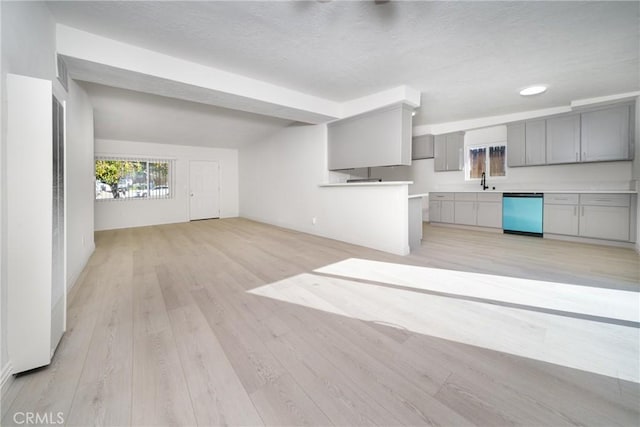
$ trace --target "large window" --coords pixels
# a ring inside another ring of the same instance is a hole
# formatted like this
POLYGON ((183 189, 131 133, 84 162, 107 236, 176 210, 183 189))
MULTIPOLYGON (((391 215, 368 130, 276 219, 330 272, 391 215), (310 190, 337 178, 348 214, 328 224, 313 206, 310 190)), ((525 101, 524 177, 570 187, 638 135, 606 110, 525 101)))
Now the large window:
POLYGON ((96 200, 160 199, 171 198, 173 194, 172 174, 173 160, 160 159, 97 157, 95 163, 96 189, 96 200))
POLYGON ((506 146, 502 144, 486 145, 471 146, 467 148, 466 177, 469 180, 480 179, 483 172, 488 177, 504 177, 506 174, 506 146))

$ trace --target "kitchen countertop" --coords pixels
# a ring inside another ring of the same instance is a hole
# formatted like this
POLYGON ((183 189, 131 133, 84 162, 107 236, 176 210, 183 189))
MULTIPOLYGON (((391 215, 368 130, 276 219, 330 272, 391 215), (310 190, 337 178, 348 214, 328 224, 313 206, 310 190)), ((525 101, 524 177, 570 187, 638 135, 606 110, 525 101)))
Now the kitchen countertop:
POLYGON ((420 194, 410 194, 408 197, 409 199, 425 197, 428 197, 429 193, 422 193, 420 194))
POLYGON ((345 187, 366 186, 385 186, 402 185, 406 185, 413 184, 413 181, 383 181, 381 182, 368 182, 338 183, 334 183, 320 184, 319 187, 345 187))
POLYGON ((475 190, 463 189, 465 190, 441 190, 433 191, 433 193, 506 193, 558 193, 562 194, 566 193, 581 194, 635 194, 639 193, 635 190, 573 190, 569 189, 565 190, 542 190, 538 189, 534 190, 526 189, 504 189, 488 190, 482 191, 481 189, 475 190))

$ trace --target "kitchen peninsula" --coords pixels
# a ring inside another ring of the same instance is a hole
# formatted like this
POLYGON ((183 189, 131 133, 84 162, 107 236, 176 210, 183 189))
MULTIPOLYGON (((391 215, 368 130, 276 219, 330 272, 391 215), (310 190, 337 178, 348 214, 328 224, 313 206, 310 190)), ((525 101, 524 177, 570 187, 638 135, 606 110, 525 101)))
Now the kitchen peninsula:
POLYGON ((422 229, 421 195, 408 195, 408 187, 413 181, 384 181, 382 182, 366 182, 321 184, 323 205, 332 207, 323 213, 330 226, 326 231, 326 235, 340 235, 342 240, 368 247, 400 255, 407 255, 413 247, 420 244, 422 229))

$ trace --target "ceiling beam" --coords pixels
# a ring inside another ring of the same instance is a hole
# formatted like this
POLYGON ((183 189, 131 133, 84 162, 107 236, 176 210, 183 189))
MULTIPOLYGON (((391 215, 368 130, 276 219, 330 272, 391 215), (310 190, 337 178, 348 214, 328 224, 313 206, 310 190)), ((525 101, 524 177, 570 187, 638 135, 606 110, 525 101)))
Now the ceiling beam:
POLYGON ((196 63, 117 41, 63 25, 58 24, 56 30, 58 54, 64 57, 71 78, 116 87, 233 109, 312 124, 323 123, 378 109, 395 103, 406 103, 415 107, 420 105, 420 92, 406 86, 401 86, 343 103, 337 102, 196 63))

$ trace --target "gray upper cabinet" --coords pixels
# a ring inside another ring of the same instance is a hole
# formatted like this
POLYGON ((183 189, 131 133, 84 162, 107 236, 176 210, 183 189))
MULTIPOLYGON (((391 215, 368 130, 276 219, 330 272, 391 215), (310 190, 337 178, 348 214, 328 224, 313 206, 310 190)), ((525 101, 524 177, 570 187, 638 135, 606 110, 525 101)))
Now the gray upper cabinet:
POLYGON ((434 171, 446 171, 447 164, 446 163, 446 135, 436 135, 434 138, 434 171))
POLYGON ((551 118, 546 120, 546 160, 547 164, 574 163, 580 161, 580 115, 575 114, 551 118))
POLYGON ((632 159, 630 146, 632 142, 630 138, 630 127, 631 105, 619 105, 614 107, 583 113, 581 119, 581 161, 586 162, 632 159))
POLYGON ((412 138, 412 160, 426 159, 434 157, 434 135, 421 135, 412 138))
POLYGON ((525 140, 526 138, 526 165, 542 165, 546 163, 546 120, 542 119, 540 120, 535 120, 527 121, 525 125, 526 133, 525 140))
POLYGON ((434 139, 434 171, 457 171, 462 170, 464 164, 463 160, 464 132, 455 132, 450 134, 436 135, 434 139))
POLYGON ((541 165, 546 163, 546 120, 542 119, 516 123, 507 125, 507 139, 508 143, 507 158, 509 167, 536 165, 541 165))
POLYGON ((507 152, 507 161, 509 167, 526 166, 525 124, 523 121, 518 123, 511 123, 507 125, 507 143, 508 147, 507 152))
POLYGON ((336 170, 383 166, 411 165, 411 158, 412 108, 406 104, 401 104, 337 121, 328 125, 328 169, 336 170))
POLYGON ((635 113, 634 104, 627 103, 604 107, 579 114, 574 113, 523 122, 507 124, 508 156, 508 167, 554 164, 624 160, 632 160, 634 156, 634 145, 633 136, 635 128, 634 117, 635 113))
POLYGON ((448 171, 459 171, 463 169, 464 162, 463 159, 464 137, 464 133, 460 132, 455 133, 447 134, 447 163, 446 161, 448 171))

